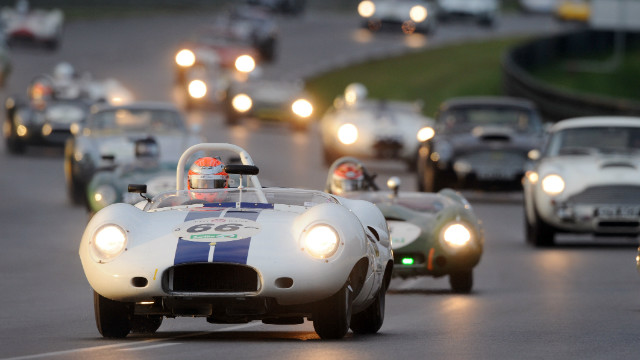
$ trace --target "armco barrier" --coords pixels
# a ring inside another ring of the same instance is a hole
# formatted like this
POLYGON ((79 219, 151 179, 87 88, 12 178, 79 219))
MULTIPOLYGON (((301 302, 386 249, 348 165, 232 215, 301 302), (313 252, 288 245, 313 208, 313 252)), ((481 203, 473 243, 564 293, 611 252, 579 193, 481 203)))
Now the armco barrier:
MULTIPOLYGON (((543 66, 560 59, 574 59, 587 54, 613 52, 616 34, 610 31, 583 30, 583 31, 562 34, 536 39, 512 48, 505 52, 502 59, 503 85, 503 91, 510 96, 528 98, 536 103, 547 121, 556 121, 572 117, 598 115, 623 115, 640 116, 640 102, 596 95, 572 92, 552 86, 531 76, 528 71, 543 66)), ((624 33, 625 49, 636 48, 640 47, 640 33, 624 33)))

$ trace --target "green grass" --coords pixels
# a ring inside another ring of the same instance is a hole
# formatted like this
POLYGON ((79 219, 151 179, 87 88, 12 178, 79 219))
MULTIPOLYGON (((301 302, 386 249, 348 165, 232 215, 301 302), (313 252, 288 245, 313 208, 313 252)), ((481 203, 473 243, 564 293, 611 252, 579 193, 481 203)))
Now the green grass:
POLYGON ((640 100, 640 49, 630 49, 625 52, 619 67, 614 68, 612 72, 589 71, 593 70, 600 70, 598 64, 602 64, 611 57, 613 53, 600 54, 585 58, 577 59, 568 59, 555 62, 546 67, 530 72, 533 76, 553 86, 574 92, 590 93, 619 98, 624 98, 636 101, 640 100))
POLYGON ((359 82, 368 87, 370 97, 397 100, 421 100, 424 104, 424 114, 432 117, 441 102, 451 97, 473 95, 501 95, 501 74, 500 61, 503 51, 512 46, 522 42, 524 38, 519 37, 481 42, 464 43, 429 49, 417 53, 413 53, 390 59, 368 62, 324 74, 307 80, 307 89, 313 96, 320 114, 324 112, 336 96, 342 93, 348 83, 359 82))

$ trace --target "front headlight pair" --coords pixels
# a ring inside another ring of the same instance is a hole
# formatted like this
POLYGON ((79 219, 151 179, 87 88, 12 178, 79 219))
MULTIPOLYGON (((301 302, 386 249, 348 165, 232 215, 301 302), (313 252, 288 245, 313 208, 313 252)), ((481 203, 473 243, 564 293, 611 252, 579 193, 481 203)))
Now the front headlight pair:
POLYGON ((330 257, 335 254, 339 247, 340 241, 337 231, 331 226, 324 224, 317 224, 309 227, 303 232, 301 239, 301 247, 305 250, 312 256, 319 259, 325 259, 330 257))
POLYGON ((101 227, 96 231, 91 242, 91 247, 94 258, 99 262, 106 262, 112 260, 126 250, 127 240, 127 235, 125 230, 119 226, 114 224, 109 224, 101 227))
MULTIPOLYGON (((374 2, 370 0, 364 0, 359 3, 358 8, 358 12, 361 17, 365 18, 369 18, 373 16, 376 12, 376 7, 374 2)), ((417 23, 423 22, 427 18, 428 14, 427 10, 424 6, 420 5, 415 5, 410 9, 409 16, 411 20, 417 23)))

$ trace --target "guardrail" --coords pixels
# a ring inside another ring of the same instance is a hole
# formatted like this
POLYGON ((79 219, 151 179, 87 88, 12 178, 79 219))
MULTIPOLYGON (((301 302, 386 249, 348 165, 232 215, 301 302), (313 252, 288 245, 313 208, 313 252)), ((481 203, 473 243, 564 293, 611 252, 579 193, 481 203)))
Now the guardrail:
MULTIPOLYGON (((502 59, 503 89, 506 95, 526 98, 531 100, 537 104, 543 116, 547 121, 556 121, 572 117, 599 115, 619 115, 640 116, 640 102, 591 94, 579 93, 557 88, 535 78, 528 71, 561 59, 576 58, 587 54, 613 52, 616 33, 609 31, 582 30, 581 31, 551 36, 537 39, 512 48, 505 52, 502 59)), ((640 33, 623 33, 626 49, 640 47, 640 33)))

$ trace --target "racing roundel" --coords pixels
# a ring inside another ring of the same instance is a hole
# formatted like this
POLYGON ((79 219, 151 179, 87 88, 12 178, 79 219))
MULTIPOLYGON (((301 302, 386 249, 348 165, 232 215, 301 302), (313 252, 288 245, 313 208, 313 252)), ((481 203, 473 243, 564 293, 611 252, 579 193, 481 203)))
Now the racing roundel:
POLYGON ((403 221, 399 221, 389 220, 388 223, 390 231, 392 246, 393 249, 398 249, 408 245, 414 242, 419 236, 421 232, 420 227, 408 222, 403 221))
POLYGON ((204 218, 187 221, 174 230, 175 234, 184 240, 198 242, 220 242, 231 241, 249 238, 259 233, 261 229, 260 224, 252 220, 237 218, 204 218))

